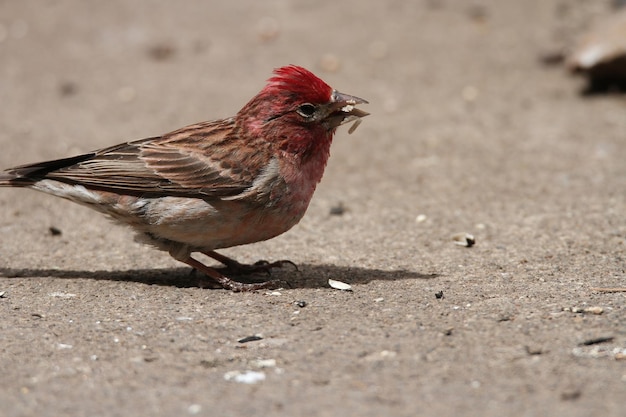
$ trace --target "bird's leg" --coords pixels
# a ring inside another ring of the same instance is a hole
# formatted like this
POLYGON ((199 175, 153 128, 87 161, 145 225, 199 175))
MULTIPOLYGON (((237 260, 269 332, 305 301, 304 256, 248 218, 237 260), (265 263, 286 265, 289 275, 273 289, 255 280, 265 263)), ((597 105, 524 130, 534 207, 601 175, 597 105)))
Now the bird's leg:
POLYGON ((201 252, 218 261, 226 266, 229 272, 231 272, 236 275, 241 275, 252 274, 262 272, 270 274, 272 268, 280 268, 286 265, 292 265, 298 271, 297 265, 291 261, 287 260, 283 260, 272 262, 261 260, 252 265, 242 264, 235 260, 226 256, 213 251, 201 252))
MULTIPOLYGON (((214 269, 209 267, 189 256, 186 258, 178 260, 187 264, 193 268, 203 273, 214 282, 218 283, 222 288, 237 292, 244 292, 272 288, 276 287, 278 285, 278 281, 267 281, 255 283, 244 283, 232 280, 214 269)), ((201 282, 201 286, 205 286, 201 282)))

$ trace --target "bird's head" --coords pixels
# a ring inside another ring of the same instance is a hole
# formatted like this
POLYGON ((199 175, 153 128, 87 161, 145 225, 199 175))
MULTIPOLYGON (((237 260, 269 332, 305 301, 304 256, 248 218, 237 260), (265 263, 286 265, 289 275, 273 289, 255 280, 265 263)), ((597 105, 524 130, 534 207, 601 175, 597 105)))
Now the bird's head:
POLYGON ((308 152, 322 145, 328 146, 337 127, 352 121, 358 121, 369 113, 355 107, 359 104, 367 104, 366 100, 338 92, 308 70, 294 64, 276 69, 263 90, 256 96, 239 112, 238 116, 243 116, 248 129, 279 143, 282 147, 297 152, 308 152))

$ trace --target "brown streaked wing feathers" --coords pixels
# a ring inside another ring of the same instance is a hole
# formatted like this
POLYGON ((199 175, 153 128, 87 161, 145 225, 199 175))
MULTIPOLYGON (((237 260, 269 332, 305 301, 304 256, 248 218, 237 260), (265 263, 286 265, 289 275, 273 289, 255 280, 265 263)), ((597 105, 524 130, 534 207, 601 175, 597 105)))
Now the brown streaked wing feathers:
POLYGON ((251 186, 254 178, 248 170, 224 170, 219 161, 199 152, 197 148, 191 149, 185 148, 181 142, 187 130, 191 135, 187 137, 193 142, 203 142, 204 148, 210 148, 209 143, 218 143, 226 138, 232 127, 232 123, 222 120, 193 125, 160 137, 144 139, 114 146, 79 156, 17 167, 7 171, 15 176, 16 181, 25 180, 53 179, 64 182, 83 185, 88 188, 139 195, 163 196, 168 195, 198 197, 219 197, 232 196, 240 193, 251 186))

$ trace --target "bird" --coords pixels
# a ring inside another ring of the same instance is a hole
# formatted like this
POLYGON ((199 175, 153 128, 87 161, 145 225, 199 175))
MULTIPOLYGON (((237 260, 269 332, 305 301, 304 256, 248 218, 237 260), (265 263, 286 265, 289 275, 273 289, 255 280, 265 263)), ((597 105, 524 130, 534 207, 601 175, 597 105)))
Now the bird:
POLYGON ((241 280, 232 277, 269 271, 292 262, 284 261, 243 264, 215 251, 221 249, 268 240, 289 230, 301 220, 321 179, 330 154, 330 147, 337 127, 354 121, 349 133, 369 114, 355 106, 369 103, 361 98, 339 92, 305 68, 295 65, 287 65, 274 70, 263 89, 232 117, 193 124, 156 137, 126 142, 76 156, 17 166, 0 172, 0 187, 27 188, 66 199, 103 213, 116 222, 129 226, 136 232, 135 240, 167 252, 175 259, 202 273, 208 284, 237 292, 272 288, 277 282, 241 280), (193 253, 201 253, 223 264, 228 274, 197 260, 193 253))

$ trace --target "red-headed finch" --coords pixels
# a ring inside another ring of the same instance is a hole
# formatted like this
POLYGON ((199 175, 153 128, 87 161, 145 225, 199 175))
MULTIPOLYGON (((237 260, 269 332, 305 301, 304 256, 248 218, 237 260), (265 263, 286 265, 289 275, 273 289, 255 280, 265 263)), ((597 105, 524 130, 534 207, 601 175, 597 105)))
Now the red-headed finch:
POLYGON ((135 230, 139 240, 166 251, 174 258, 202 272, 224 288, 236 291, 254 290, 268 287, 274 282, 243 283, 232 279, 191 257, 192 252, 201 252, 222 263, 236 273, 266 271, 286 261, 243 265, 214 251, 219 249, 266 240, 286 232, 303 217, 326 165, 334 132, 338 126, 351 121, 359 122, 367 113, 355 107, 366 100, 338 92, 306 69, 290 65, 275 70, 267 85, 233 117, 191 125, 161 136, 121 144, 78 156, 15 167, 0 173, 0 186, 29 188, 62 197, 104 213, 135 230))

